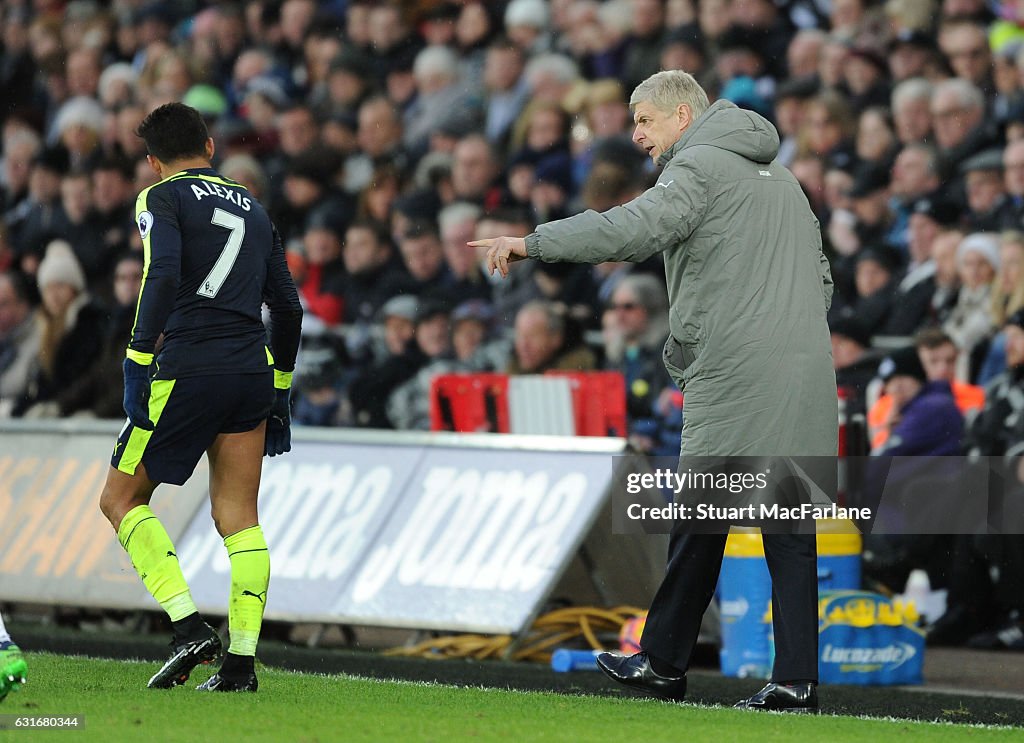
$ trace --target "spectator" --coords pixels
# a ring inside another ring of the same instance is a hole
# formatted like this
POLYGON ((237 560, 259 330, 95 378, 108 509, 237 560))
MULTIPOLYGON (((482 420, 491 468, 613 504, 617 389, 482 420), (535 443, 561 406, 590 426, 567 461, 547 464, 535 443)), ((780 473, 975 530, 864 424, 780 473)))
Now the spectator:
POLYGON ((416 334, 427 333, 426 340, 420 343, 422 348, 436 351, 414 377, 397 388, 390 396, 388 403, 388 415, 395 428, 402 430, 430 430, 431 388, 435 377, 442 374, 491 370, 504 363, 506 353, 503 346, 495 347, 486 344, 493 316, 493 308, 479 300, 470 300, 459 305, 452 314, 450 326, 450 345, 443 351, 444 342, 440 334, 445 318, 440 314, 435 315, 433 325, 419 324, 416 334))
POLYGON ((386 294, 387 286, 398 280, 391 267, 393 252, 386 231, 380 224, 367 220, 356 220, 345 230, 342 256, 346 277, 344 285, 344 322, 349 323, 370 323, 390 295, 386 294))
POLYGON ((108 256, 118 255, 129 250, 130 244, 130 237, 136 230, 134 219, 134 194, 132 190, 132 175, 129 162, 121 159, 106 157, 98 163, 92 172, 92 199, 95 217, 101 236, 104 254, 108 256))
POLYGON ((540 374, 550 369, 584 371, 596 368, 596 359, 592 351, 580 344, 572 343, 565 316, 553 303, 541 300, 527 302, 518 312, 515 320, 514 353, 507 370, 509 374, 540 374))
POLYGON ((968 229, 973 232, 996 232, 1007 219, 1010 203, 1005 190, 1003 174, 1003 153, 999 148, 982 152, 967 159, 961 166, 961 173, 964 175, 968 210, 966 221, 968 229))
POLYGON ((26 396, 35 360, 39 354, 41 339, 41 325, 33 314, 29 288, 24 275, 14 271, 0 272, 0 418, 10 417, 16 402, 26 396))
POLYGON ((500 198, 500 192, 495 184, 500 171, 499 162, 494 148, 483 135, 469 134, 457 143, 453 152, 452 183, 455 198, 482 206, 485 210, 497 206, 500 198))
POLYGON ((75 379, 59 396, 61 416, 83 415, 106 419, 119 419, 124 417, 123 361, 135 322, 138 297, 142 285, 143 269, 142 256, 136 252, 122 256, 113 267, 113 288, 106 293, 113 295, 113 306, 98 359, 91 365, 86 373, 75 379))
POLYGON ((16 404, 13 411, 14 417, 58 417, 64 402, 64 396, 77 380, 88 374, 101 353, 106 330, 103 310, 87 294, 84 274, 70 246, 64 241, 54 240, 47 246, 45 256, 38 266, 37 281, 43 300, 38 315, 42 328, 39 354, 35 361, 26 393, 16 404))
POLYGON ((61 211, 58 223, 52 231, 52 235, 68 241, 85 273, 88 290, 96 297, 110 296, 109 278, 114 257, 108 253, 104 241, 103 228, 93 206, 92 181, 88 172, 81 171, 70 173, 61 180, 61 211))
POLYGON ((934 139, 941 155, 940 172, 946 182, 945 191, 953 198, 963 202, 963 183, 956 170, 968 157, 992 146, 997 142, 997 135, 985 118, 985 99, 983 91, 967 80, 955 78, 938 83, 933 90, 931 102, 931 113, 934 124, 934 139))
POLYGON ((604 368, 622 373, 626 387, 626 404, 630 443, 644 453, 673 455, 679 443, 675 441, 672 451, 665 451, 663 444, 666 425, 656 411, 660 398, 667 391, 675 390, 662 361, 663 346, 668 334, 667 320, 668 298, 663 281, 649 274, 634 274, 625 277, 617 284, 606 310, 604 368))
POLYGON ((876 374, 879 360, 876 354, 871 353, 871 336, 862 323, 852 316, 841 316, 831 320, 829 324, 833 363, 836 374, 837 385, 846 399, 849 413, 866 413, 866 398, 868 386, 876 374))
POLYGON ((342 237, 346 229, 347 223, 343 216, 328 208, 320 207, 310 216, 302 241, 305 262, 301 281, 297 281, 299 292, 304 304, 313 315, 329 326, 339 324, 345 313, 346 272, 342 254, 342 237))
POLYGON ((906 272, 897 285, 890 314, 880 331, 881 335, 910 336, 932 318, 935 311, 933 300, 937 292, 936 275, 937 264, 933 257, 933 246, 941 230, 949 226, 943 223, 955 217, 956 211, 940 201, 925 197, 914 202, 910 222, 908 250, 910 261, 906 272))
POLYGON ((61 178, 68 168, 68 154, 61 148, 50 148, 40 152, 33 163, 29 181, 29 196, 8 219, 11 240, 20 268, 27 274, 34 275, 47 242, 59 225, 60 213, 60 192, 61 178))
MULTIPOLYGON (((987 649, 1024 649, 1024 610, 1022 581, 1024 577, 1024 541, 1019 536, 981 537, 961 535, 956 537, 951 557, 947 608, 945 614, 927 628, 927 642, 933 645, 956 645, 965 643, 987 649)), ((969 456, 1006 457, 1010 465, 1006 474, 1010 483, 1019 478, 1020 442, 1024 440, 1024 387, 1024 312, 1018 312, 1009 317, 1005 326, 1007 370, 985 386, 985 406, 969 427, 964 447, 969 456)))
POLYGON ((928 80, 920 77, 914 77, 901 81, 893 91, 891 98, 891 105, 897 137, 903 145, 930 141, 933 123, 931 105, 933 86, 928 80))
POLYGON ((889 45, 888 64, 892 79, 895 83, 899 84, 909 79, 927 77, 934 67, 937 49, 934 41, 929 35, 917 30, 907 29, 899 32, 892 40, 889 45))
POLYGON ((33 130, 24 128, 15 130, 4 137, 3 154, 2 208, 5 213, 5 220, 9 221, 14 216, 10 213, 29 197, 29 181, 32 164, 42 145, 40 138, 33 130))
POLYGON ((887 435, 882 445, 874 454, 889 456, 950 456, 960 452, 963 429, 963 419, 954 400, 949 381, 945 379, 928 380, 916 348, 908 347, 892 353, 879 366, 879 375, 885 385, 885 392, 891 401, 890 413, 883 422, 882 429, 887 435))
POLYGON ((933 239, 931 252, 935 268, 935 292, 932 297, 930 316, 936 325, 943 326, 953 312, 957 302, 960 285, 957 256, 959 245, 966 235, 956 229, 945 229, 933 239))
MULTIPOLYGON (((413 337, 398 354, 394 354, 369 369, 354 380, 349 388, 349 398, 357 426, 377 428, 396 428, 396 422, 389 417, 389 410, 395 410, 389 404, 392 394, 419 372, 426 365, 448 353, 450 340, 449 313, 441 303, 425 301, 418 304, 413 337)), ((405 418, 399 417, 399 422, 405 422, 405 418)))
POLYGON ((483 300, 489 303, 491 296, 491 285, 476 255, 475 249, 466 243, 474 239, 477 224, 482 212, 476 205, 465 202, 456 202, 443 208, 438 215, 440 236, 442 241, 445 261, 452 278, 452 283, 448 292, 453 299, 459 302, 475 299, 483 300))
POLYGON ((407 275, 399 279, 399 283, 391 289, 396 293, 406 293, 421 297, 429 296, 439 299, 443 298, 453 282, 453 278, 444 261, 444 251, 436 226, 430 222, 423 220, 412 222, 407 228, 399 241, 399 250, 407 275))
POLYGON ((427 152, 430 135, 443 124, 459 116, 474 126, 479 118, 474 103, 460 83, 457 57, 449 48, 442 46, 425 47, 417 56, 413 71, 417 89, 416 98, 404 112, 403 145, 415 160, 427 152))
MULTIPOLYGON (((930 328, 920 332, 915 338, 914 348, 919 357, 927 383, 943 382, 948 384, 955 403, 963 418, 969 420, 980 411, 984 403, 984 388, 962 382, 955 378, 956 364, 959 352, 953 340, 940 329, 930 328)), ((888 394, 882 394, 869 411, 868 422, 872 450, 878 451, 887 443, 892 428, 900 422, 903 414, 895 399, 888 394)), ((901 391, 906 392, 906 384, 901 391)))
POLYGON ((995 92, 992 77, 992 59, 985 26, 966 19, 952 19, 943 23, 939 30, 938 39, 940 49, 949 62, 957 78, 971 83, 987 93, 995 92))
POLYGON ((937 154, 929 145, 917 143, 904 146, 897 155, 892 167, 892 178, 890 188, 890 209, 895 217, 890 234, 890 243, 905 249, 909 247, 909 232, 914 204, 919 199, 937 190, 939 186, 937 154))
POLYGON ((972 357, 981 344, 988 339, 992 329, 992 324, 990 312, 992 283, 999 266, 999 246, 996 237, 987 233, 975 233, 968 236, 961 242, 957 252, 958 268, 961 285, 957 302, 943 328, 954 340, 962 354, 956 377, 968 381, 973 380, 972 368, 976 368, 976 363, 972 363, 972 357))
POLYGON ((523 73, 525 68, 525 59, 522 49, 508 38, 500 38, 492 42, 487 51, 485 59, 483 78, 485 89, 485 135, 491 143, 497 146, 506 146, 511 128, 528 101, 528 91, 523 73))
MULTIPOLYGON (((999 266, 992 287, 991 317, 994 328, 1002 328, 1009 316, 1024 308, 1024 234, 1014 231, 1006 231, 1000 237, 999 266)), ((978 384, 985 384, 1006 369, 1005 344, 1005 335, 1001 330, 992 339, 977 377, 978 384)))

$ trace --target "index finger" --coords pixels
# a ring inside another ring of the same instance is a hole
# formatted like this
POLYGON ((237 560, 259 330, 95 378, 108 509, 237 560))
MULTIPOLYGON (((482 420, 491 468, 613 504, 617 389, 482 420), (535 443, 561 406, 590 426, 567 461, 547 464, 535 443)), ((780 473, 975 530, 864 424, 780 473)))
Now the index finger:
POLYGON ((467 245, 473 247, 491 247, 497 238, 487 238, 485 239, 480 239, 467 242, 467 245))

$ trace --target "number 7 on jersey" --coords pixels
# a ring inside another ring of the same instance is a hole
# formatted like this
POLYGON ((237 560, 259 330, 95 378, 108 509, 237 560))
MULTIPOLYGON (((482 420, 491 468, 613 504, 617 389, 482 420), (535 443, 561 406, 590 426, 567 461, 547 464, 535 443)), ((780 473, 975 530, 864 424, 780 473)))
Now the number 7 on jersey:
POLYGON ((196 294, 209 298, 215 297, 235 264, 245 235, 245 222, 243 218, 219 208, 215 208, 211 220, 212 224, 226 228, 230 230, 227 240, 217 261, 198 289, 196 294))

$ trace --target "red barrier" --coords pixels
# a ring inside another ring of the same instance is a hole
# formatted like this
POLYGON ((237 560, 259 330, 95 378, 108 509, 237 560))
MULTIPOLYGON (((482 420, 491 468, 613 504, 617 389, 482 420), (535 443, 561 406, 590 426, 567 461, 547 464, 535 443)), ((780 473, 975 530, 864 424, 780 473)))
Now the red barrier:
POLYGON ((586 436, 606 436, 627 437, 625 380, 620 372, 577 372, 553 370, 547 372, 544 376, 559 376, 569 378, 572 392, 576 434, 586 436))
POLYGON ((432 380, 430 406, 432 431, 454 431, 466 433, 480 432, 509 433, 508 376, 504 374, 480 373, 476 374, 451 374, 439 375, 432 380))
MULTIPOLYGON (((435 377, 432 382, 430 406, 431 416, 431 429, 437 431, 509 433, 509 389, 508 376, 504 374, 481 373, 477 374, 446 374, 435 377)), ((617 372, 569 372, 553 371, 544 376, 560 376, 569 378, 573 407, 575 435, 625 437, 627 433, 625 384, 623 376, 617 372)))

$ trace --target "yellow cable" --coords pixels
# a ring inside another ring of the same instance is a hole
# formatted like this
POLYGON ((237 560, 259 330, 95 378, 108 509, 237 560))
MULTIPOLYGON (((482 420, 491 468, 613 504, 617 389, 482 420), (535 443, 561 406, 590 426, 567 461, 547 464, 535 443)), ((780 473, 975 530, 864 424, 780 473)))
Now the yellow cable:
MULTIPOLYGON (((537 618, 529 631, 522 639, 521 645, 512 655, 512 659, 518 661, 549 662, 552 648, 582 638, 592 649, 603 649, 597 633, 604 632, 619 632, 624 622, 645 612, 640 608, 628 606, 619 606, 608 609, 596 607, 571 607, 555 610, 537 618)), ((516 639, 509 635, 492 636, 465 634, 432 638, 407 647, 387 649, 384 654, 392 656, 439 658, 473 658, 478 659, 501 658, 516 639)))

